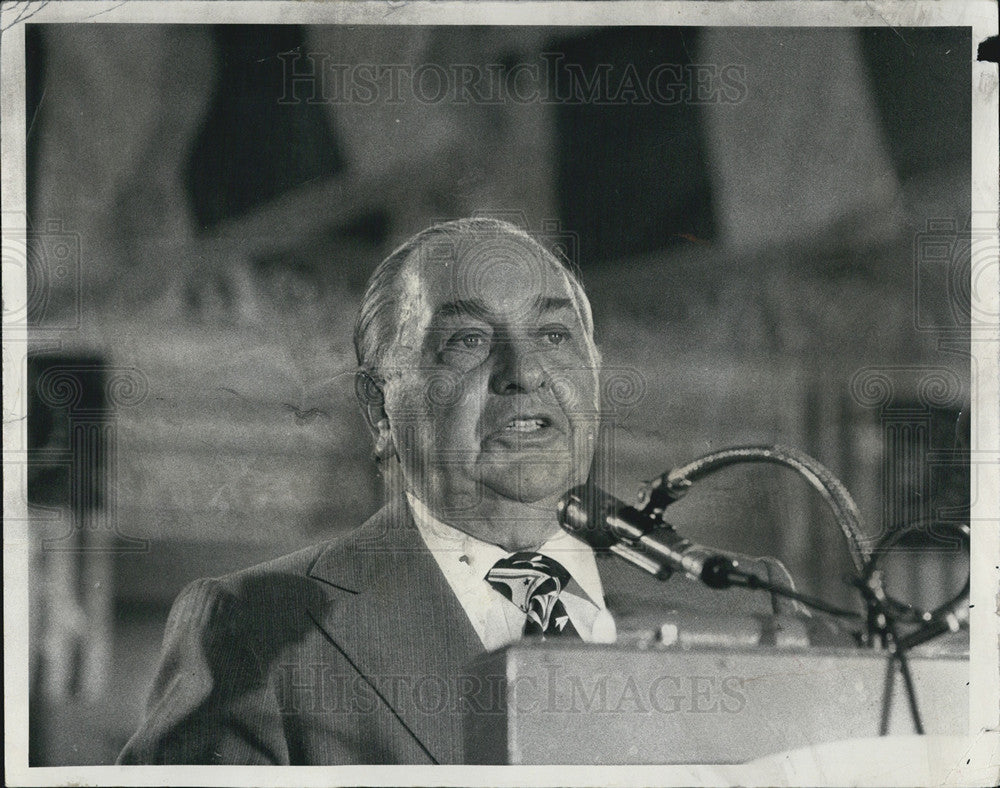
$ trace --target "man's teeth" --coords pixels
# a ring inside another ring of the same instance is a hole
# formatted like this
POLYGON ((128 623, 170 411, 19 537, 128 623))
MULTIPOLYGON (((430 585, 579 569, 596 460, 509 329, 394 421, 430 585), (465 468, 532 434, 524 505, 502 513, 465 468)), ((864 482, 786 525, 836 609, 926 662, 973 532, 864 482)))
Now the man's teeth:
POLYGON ((539 419, 514 419, 505 426, 506 431, 521 432, 532 432, 541 429, 545 426, 543 420, 539 419))

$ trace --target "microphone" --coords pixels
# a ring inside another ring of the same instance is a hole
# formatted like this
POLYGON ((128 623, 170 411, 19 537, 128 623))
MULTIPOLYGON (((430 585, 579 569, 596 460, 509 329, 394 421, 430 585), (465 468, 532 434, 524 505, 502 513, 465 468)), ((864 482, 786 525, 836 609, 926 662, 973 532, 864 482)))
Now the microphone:
POLYGON ((613 552, 663 581, 675 572, 681 572, 715 589, 724 589, 735 585, 748 586, 753 582, 748 575, 740 570, 736 561, 686 539, 662 519, 662 509, 640 511, 597 487, 582 485, 572 489, 561 498, 557 506, 559 523, 563 529, 585 541, 596 550, 613 552))

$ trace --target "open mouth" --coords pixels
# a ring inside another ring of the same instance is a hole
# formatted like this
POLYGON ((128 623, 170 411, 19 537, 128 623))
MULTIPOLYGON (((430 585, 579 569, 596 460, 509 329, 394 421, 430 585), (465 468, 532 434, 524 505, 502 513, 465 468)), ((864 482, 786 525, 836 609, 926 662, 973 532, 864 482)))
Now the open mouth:
POLYGON ((518 417, 510 420, 501 430, 502 433, 508 433, 529 434, 543 430, 551 425, 551 420, 546 417, 518 417))

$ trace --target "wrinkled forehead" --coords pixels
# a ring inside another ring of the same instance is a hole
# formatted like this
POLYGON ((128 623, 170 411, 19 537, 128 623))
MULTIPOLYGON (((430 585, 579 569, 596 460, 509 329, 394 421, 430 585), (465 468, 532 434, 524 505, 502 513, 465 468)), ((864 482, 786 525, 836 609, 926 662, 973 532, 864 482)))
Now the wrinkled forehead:
POLYGON ((448 304, 476 304, 491 314, 512 322, 531 318, 541 302, 568 301, 582 324, 590 327, 590 309, 582 290, 553 256, 530 239, 510 234, 468 234, 430 239, 408 259, 401 273, 402 304, 412 317, 428 316, 448 304))

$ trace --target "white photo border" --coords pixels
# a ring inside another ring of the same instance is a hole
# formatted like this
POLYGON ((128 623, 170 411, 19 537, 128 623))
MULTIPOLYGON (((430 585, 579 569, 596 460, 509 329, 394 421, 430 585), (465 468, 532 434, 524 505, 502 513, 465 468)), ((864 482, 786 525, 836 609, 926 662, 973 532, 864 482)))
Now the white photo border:
MULTIPOLYGON (((8 2, 3 2, 0 71, 2 75, 2 192, 4 240, 26 230, 25 23, 253 23, 391 25, 575 25, 804 26, 831 27, 884 26, 969 26, 974 47, 997 32, 997 7, 992 1, 956 2, 897 0, 890 2, 442 2, 285 2, 232 0, 225 2, 8 2)), ((23 470, 27 447, 25 358, 28 346, 26 326, 8 321, 5 310, 3 330, 4 472, 4 643, 6 783, 13 785, 105 784, 118 785, 401 785, 722 785, 797 784, 836 779, 835 775, 749 766, 513 767, 394 766, 308 767, 28 767, 28 549, 26 476, 23 470)), ((946 748, 939 755, 950 768, 946 784, 995 784, 1000 773, 1000 627, 997 614, 1000 583, 1000 527, 972 528, 970 739, 960 751, 946 748)), ((1000 525, 1000 326, 972 332, 973 416, 971 449, 980 468, 971 516, 976 523, 1000 525)), ((997 243, 998 193, 998 64, 972 61, 972 213, 975 231, 997 243)), ((1000 315, 1000 263, 979 271, 972 309, 986 315, 1000 315)), ((24 303, 26 285, 23 274, 4 266, 3 303, 24 303)))

